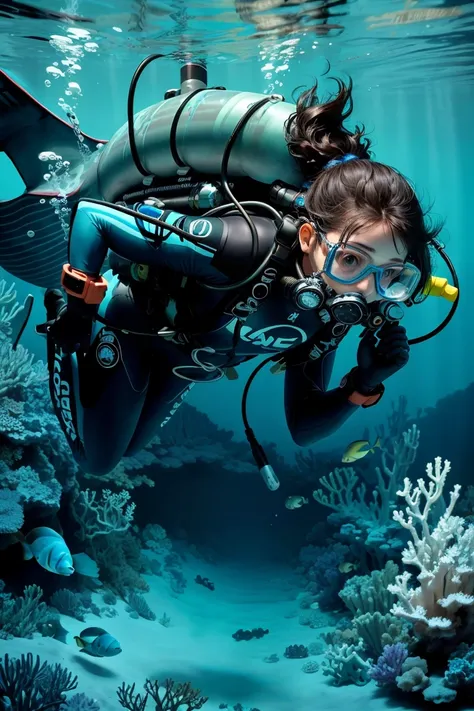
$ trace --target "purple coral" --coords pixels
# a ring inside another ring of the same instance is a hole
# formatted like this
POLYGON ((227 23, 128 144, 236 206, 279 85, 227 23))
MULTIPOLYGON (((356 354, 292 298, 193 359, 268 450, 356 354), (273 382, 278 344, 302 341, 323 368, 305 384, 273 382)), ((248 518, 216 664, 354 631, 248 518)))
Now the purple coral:
POLYGON ((397 643, 390 645, 385 645, 382 653, 377 660, 377 664, 372 666, 369 672, 370 677, 376 681, 377 685, 381 686, 395 683, 395 678, 402 673, 402 666, 408 655, 408 651, 406 645, 402 643, 397 643))

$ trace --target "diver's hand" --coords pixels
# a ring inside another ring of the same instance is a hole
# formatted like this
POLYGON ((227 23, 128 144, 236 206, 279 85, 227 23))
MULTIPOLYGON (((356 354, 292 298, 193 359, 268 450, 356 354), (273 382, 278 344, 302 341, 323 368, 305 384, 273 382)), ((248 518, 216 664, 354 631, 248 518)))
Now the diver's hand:
POLYGON ((354 376, 357 389, 363 393, 368 392, 405 366, 409 359, 409 346, 405 328, 399 324, 386 323, 377 333, 377 338, 373 331, 367 331, 360 342, 357 355, 357 367, 354 376))
POLYGON ((92 328, 92 320, 72 314, 68 309, 65 309, 55 321, 48 323, 47 331, 64 353, 73 353, 82 350, 86 350, 90 342, 90 336, 92 328))
POLYGON ((56 319, 49 321, 37 328, 37 332, 46 333, 51 336, 57 345, 66 353, 72 353, 87 349, 90 343, 90 339, 95 309, 82 303, 79 299, 69 299, 68 305, 63 307, 56 319))

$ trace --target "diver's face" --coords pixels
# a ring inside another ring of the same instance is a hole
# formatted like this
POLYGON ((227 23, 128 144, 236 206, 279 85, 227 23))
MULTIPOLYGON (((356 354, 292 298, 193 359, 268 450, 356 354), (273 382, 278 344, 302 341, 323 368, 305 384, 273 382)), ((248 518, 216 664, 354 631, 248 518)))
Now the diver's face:
MULTIPOLYGON (((384 266, 399 265, 404 262, 407 256, 407 249, 399 238, 394 238, 387 226, 383 225, 377 225, 354 233, 347 242, 348 247, 347 258, 352 259, 350 252, 350 244, 365 255, 366 261, 377 266, 384 266)), ((338 244, 341 233, 329 231, 322 238, 311 224, 305 223, 300 229, 299 236, 300 246, 304 254, 303 267, 305 273, 320 272, 324 269, 326 261, 330 248, 327 243, 338 244)), ((323 273, 322 278, 337 294, 356 292, 362 294, 368 303, 382 300, 382 296, 378 294, 375 284, 375 274, 369 274, 359 281, 351 284, 344 284, 330 278, 327 274, 323 273)))

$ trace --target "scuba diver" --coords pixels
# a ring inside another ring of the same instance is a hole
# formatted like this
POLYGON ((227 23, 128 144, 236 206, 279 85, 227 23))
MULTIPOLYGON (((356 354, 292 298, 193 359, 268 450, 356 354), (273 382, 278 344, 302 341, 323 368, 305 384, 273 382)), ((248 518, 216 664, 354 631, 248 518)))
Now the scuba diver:
POLYGON ((272 372, 285 372, 284 407, 289 430, 296 444, 304 447, 335 432, 357 410, 375 405, 384 394, 384 383, 409 362, 409 346, 438 334, 452 318, 458 303, 458 282, 452 264, 437 239, 441 227, 430 226, 411 184, 396 170, 371 159, 370 142, 361 126, 349 131, 343 124, 352 111, 352 84, 337 79, 338 93, 325 103, 318 103, 315 86, 290 106, 279 96, 264 97, 208 87, 205 67, 190 62, 181 68, 181 90, 169 90, 163 102, 134 116, 133 101, 137 80, 154 55, 141 63, 132 80, 128 105, 128 123, 104 148, 95 176, 96 192, 106 199, 84 196, 73 206, 67 260, 62 269, 62 290, 49 289, 44 297, 48 320, 36 330, 46 335, 53 406, 79 466, 97 476, 111 471, 123 457, 140 452, 170 419, 195 384, 236 377, 238 364, 267 353, 243 388, 242 415, 252 453, 268 488, 275 491, 280 483, 248 421, 246 407, 248 390, 259 369, 272 360, 272 372), (403 305, 411 307, 429 295, 439 295, 453 303, 446 319, 430 333, 410 341, 402 324, 403 305), (356 363, 337 388, 327 389, 338 345, 355 324, 363 327, 356 363), (455 284, 431 274, 431 250, 444 258, 455 284))

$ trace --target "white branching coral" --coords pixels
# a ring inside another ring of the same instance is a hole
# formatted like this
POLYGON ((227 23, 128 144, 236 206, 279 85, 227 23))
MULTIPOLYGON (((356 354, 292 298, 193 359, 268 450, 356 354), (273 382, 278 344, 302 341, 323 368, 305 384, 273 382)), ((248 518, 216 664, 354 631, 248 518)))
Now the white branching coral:
POLYGON ((450 494, 449 504, 434 529, 430 529, 429 517, 432 506, 442 497, 447 475, 451 469, 451 462, 437 458, 426 466, 428 485, 420 477, 415 488, 409 479, 405 477, 403 490, 396 493, 408 503, 404 511, 393 511, 393 519, 410 532, 413 540, 408 543, 402 554, 403 563, 417 567, 420 571, 416 578, 420 584, 418 588, 409 588, 408 584, 412 576, 408 570, 396 576, 395 583, 388 585, 388 590, 397 596, 398 602, 391 610, 392 614, 409 620, 413 623, 415 632, 420 636, 453 637, 474 625, 474 525, 466 526, 464 518, 453 515, 453 509, 459 497, 461 486, 456 484, 450 494))

